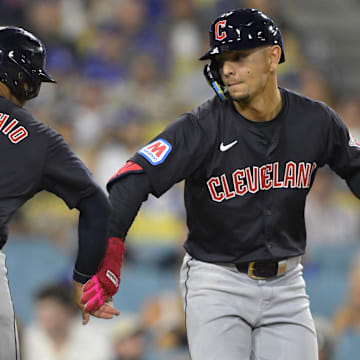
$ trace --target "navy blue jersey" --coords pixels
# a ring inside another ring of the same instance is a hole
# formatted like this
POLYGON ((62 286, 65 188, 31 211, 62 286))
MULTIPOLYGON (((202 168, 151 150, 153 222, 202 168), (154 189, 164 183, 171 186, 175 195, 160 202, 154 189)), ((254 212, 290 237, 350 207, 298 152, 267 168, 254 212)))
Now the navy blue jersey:
POLYGON ((304 219, 304 209, 306 196, 310 189, 317 169, 327 164, 346 181, 355 195, 360 196, 360 147, 350 134, 336 113, 326 105, 285 89, 280 89, 282 97, 282 110, 272 121, 264 122, 249 121, 237 112, 231 100, 225 102, 215 97, 192 111, 181 116, 158 136, 129 159, 141 166, 150 179, 152 192, 158 198, 175 183, 185 179, 185 202, 189 232, 185 247, 191 255, 203 261, 216 262, 239 262, 286 258, 303 254, 305 250, 306 234, 304 219))
POLYGON ((0 149, 3 159, 1 166, 0 189, 0 248, 7 240, 7 225, 14 212, 27 200, 43 189, 51 192, 63 199, 69 208, 75 208, 79 200, 91 194, 97 189, 89 171, 76 155, 72 152, 60 134, 51 128, 34 119, 26 109, 18 106, 0 96, 0 149))

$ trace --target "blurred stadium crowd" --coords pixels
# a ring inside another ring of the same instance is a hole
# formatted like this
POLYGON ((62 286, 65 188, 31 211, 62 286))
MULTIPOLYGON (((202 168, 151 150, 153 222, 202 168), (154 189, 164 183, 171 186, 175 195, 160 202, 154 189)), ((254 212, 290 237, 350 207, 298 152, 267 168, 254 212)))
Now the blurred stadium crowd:
MULTIPOLYGON (((208 28, 212 20, 222 12, 238 7, 256 7, 271 15, 282 29, 287 62, 279 67, 279 84, 331 105, 340 115, 355 137, 360 139, 360 78, 358 92, 340 93, 327 76, 329 69, 317 67, 310 51, 303 51, 304 32, 300 35, 289 17, 290 1, 277 0, 1 0, 0 5, 0 25, 16 25, 32 31, 45 43, 47 50, 47 69, 57 79, 58 85, 44 85, 38 98, 26 105, 35 117, 59 131, 104 187, 110 176, 119 169, 130 155, 178 116, 213 95, 202 74, 202 63, 196 59, 208 48, 208 28)), ((65 205, 52 195, 44 193, 29 202, 16 216, 11 225, 9 242, 5 249, 8 257, 9 279, 20 328, 24 360, 82 360, 187 360, 186 336, 182 308, 177 290, 177 274, 183 253, 182 246, 186 234, 181 183, 158 200, 151 198, 144 204, 127 238, 128 246, 120 290, 115 297, 115 304, 121 312, 120 317, 111 321, 92 321, 86 328, 80 325, 79 315, 72 306, 70 288, 72 265, 77 243, 77 213, 68 211, 65 205)), ((356 358, 360 352, 360 258, 358 254, 360 239, 360 202, 349 191, 344 183, 327 169, 321 169, 309 196, 306 211, 308 235, 308 252, 304 259, 304 274, 318 330, 321 360, 338 360, 356 358)), ((360 11, 360 3, 348 0, 354 4, 354 10, 360 11)), ((324 64, 331 66, 331 58, 325 60, 324 64)))

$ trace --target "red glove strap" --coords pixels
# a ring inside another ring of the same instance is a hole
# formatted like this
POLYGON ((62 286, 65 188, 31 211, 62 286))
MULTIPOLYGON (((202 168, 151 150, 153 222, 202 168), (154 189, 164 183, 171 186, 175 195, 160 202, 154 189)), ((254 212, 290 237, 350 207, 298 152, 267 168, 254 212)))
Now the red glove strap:
POLYGON ((97 274, 96 274, 100 282, 109 296, 113 296, 117 291, 119 287, 120 283, 120 276, 121 268, 125 251, 125 246, 124 242, 121 238, 111 237, 108 241, 108 246, 104 257, 99 267, 97 274))

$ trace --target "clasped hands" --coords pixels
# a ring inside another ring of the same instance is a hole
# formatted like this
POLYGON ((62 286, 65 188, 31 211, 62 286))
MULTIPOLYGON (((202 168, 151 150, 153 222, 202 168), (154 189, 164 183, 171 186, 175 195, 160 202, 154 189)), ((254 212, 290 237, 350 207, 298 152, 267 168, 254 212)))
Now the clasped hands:
POLYGON ((123 240, 119 238, 112 237, 109 240, 106 252, 97 272, 84 285, 74 280, 73 282, 75 290, 75 300, 82 313, 82 321, 83 325, 87 324, 91 315, 95 317, 106 319, 110 319, 120 314, 118 310, 114 308, 112 298, 118 290, 120 283, 120 272, 125 251, 125 246, 123 240))
MULTIPOLYGON (((118 316, 120 313, 113 305, 112 297, 106 295, 103 289, 100 284, 96 285, 98 290, 97 294, 95 293, 94 299, 99 299, 94 309, 89 309, 89 307, 86 307, 87 303, 82 302, 81 298, 82 299, 87 293, 89 297, 89 292, 85 290, 88 289, 92 283, 92 279, 85 284, 80 283, 74 280, 73 279, 73 283, 75 290, 75 299, 76 303, 81 310, 82 314, 82 324, 85 325, 90 321, 90 315, 98 318, 107 319, 111 319, 115 316, 118 316), (102 305, 98 305, 102 302, 103 301, 102 305)), ((93 291, 90 289, 91 293, 93 291)))

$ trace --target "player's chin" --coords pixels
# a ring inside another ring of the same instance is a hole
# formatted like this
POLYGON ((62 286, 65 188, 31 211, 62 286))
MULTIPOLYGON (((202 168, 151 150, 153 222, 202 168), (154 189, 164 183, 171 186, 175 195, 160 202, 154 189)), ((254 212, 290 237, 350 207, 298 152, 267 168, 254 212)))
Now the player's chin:
POLYGON ((227 88, 228 92, 228 94, 233 101, 246 101, 249 97, 249 92, 247 88, 242 85, 235 85, 227 88))
POLYGON ((250 95, 247 93, 239 93, 229 92, 229 95, 232 100, 238 102, 245 102, 249 100, 250 99, 250 95))

